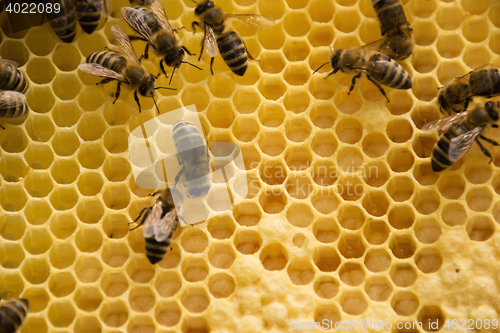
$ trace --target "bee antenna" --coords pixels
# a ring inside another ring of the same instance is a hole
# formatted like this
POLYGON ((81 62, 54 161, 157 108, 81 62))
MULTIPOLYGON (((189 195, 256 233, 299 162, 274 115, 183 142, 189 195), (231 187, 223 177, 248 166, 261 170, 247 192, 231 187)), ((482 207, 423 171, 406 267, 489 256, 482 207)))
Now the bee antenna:
POLYGON ((326 62, 323 64, 312 73, 314 74, 318 71, 324 66, 330 63, 328 62, 326 62))
POLYGON ((190 0, 193 2, 196 4, 198 3, 194 0, 190 0))
POLYGON ((155 87, 154 89, 156 90, 161 89, 176 90, 178 90, 176 88, 164 87, 155 87))
POLYGON ((203 70, 201 68, 191 63, 187 62, 181 61, 181 63, 185 63, 190 65, 200 70, 203 70))
POLYGON ((169 83, 170 85, 173 78, 175 71, 176 67, 174 67, 169 81, 169 83))
POLYGON ((160 112, 155 99, 154 96, 152 98, 157 109, 158 114, 160 114, 160 112))

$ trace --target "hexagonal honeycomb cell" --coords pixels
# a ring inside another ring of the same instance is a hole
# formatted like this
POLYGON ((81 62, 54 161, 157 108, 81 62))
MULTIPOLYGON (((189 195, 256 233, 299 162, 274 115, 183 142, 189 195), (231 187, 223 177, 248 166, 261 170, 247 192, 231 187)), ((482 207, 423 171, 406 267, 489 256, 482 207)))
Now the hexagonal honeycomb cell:
MULTIPOLYGON (((330 58, 331 47, 361 46, 381 38, 378 19, 370 0, 214 0, 228 14, 266 14, 276 22, 268 31, 236 22, 229 26, 239 32, 256 61, 250 60, 244 77, 236 77, 217 54, 211 76, 206 56, 185 58, 203 70, 184 64, 177 70, 170 86, 178 90, 159 90, 155 100, 162 115, 194 103, 207 140, 237 143, 241 151, 246 172, 233 183, 235 188, 246 183, 250 189, 242 201, 229 208, 219 201, 224 183, 207 199, 206 211, 220 213, 199 224, 177 228, 167 255, 154 267, 146 259, 142 232, 129 230, 142 209, 152 204, 151 189, 143 188, 134 173, 140 167, 129 155, 148 146, 147 139, 129 149, 129 134, 156 115, 153 101, 140 97, 143 112, 139 113, 132 92, 123 84, 120 98, 113 103, 116 83, 95 86, 98 80, 76 69, 93 52, 115 47, 110 26, 118 23, 132 33, 120 15, 120 7, 129 6, 129 1, 111 0, 111 14, 90 36, 79 29, 72 44, 61 43, 47 24, 14 34, 2 14, 0 57, 16 61, 30 84, 26 96, 30 111, 29 117, 1 120, 0 152, 0 292, 3 300, 22 296, 30 301, 30 312, 19 332, 56 333, 153 333, 292 332, 294 323, 365 321, 392 323, 391 333, 443 332, 446 319, 498 320, 500 312, 497 300, 500 208, 500 148, 485 144, 492 154, 492 164, 475 146, 448 170, 434 174, 429 161, 440 133, 421 130, 426 123, 442 117, 436 99, 439 87, 477 67, 491 63, 497 66, 500 52, 500 3, 487 0, 400 0, 414 32, 416 44, 412 56, 399 62, 412 77, 412 90, 387 90, 389 103, 364 75, 349 94, 352 76, 340 72, 330 76, 330 64, 312 73, 330 58), (419 329, 409 324, 421 322, 419 329)), ((177 28, 183 44, 196 54, 203 34, 191 34, 195 4, 188 1, 162 1, 173 28, 177 28)), ((159 58, 153 54, 141 62, 155 75, 160 73, 159 58)), ((499 140, 499 130, 487 130, 486 136, 499 140)), ((159 76, 157 86, 169 86, 169 78, 159 76)), ((145 44, 134 40, 139 57, 145 44)), ((486 328, 475 327, 474 331, 489 332, 486 328)), ((373 332, 363 327, 355 332, 373 332)))

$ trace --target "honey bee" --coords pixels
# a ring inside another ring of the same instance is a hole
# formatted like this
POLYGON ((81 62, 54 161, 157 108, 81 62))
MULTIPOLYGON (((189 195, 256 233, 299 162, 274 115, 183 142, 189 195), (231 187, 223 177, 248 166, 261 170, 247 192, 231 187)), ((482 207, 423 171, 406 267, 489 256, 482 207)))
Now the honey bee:
POLYGON ((399 1, 400 0, 372 0, 372 4, 381 24, 381 34, 386 37, 380 41, 379 51, 390 56, 394 59, 398 60, 407 58, 412 52, 415 42, 413 36, 413 31, 406 17, 403 7, 399 1))
POLYGON ((176 148, 178 161, 182 168, 176 177, 175 182, 175 187, 183 173, 188 184, 187 191, 188 197, 201 197, 206 195, 210 188, 210 174, 211 170, 210 161, 207 144, 202 135, 194 125, 187 121, 182 120, 175 123, 172 129, 172 139, 176 148))
POLYGON ((91 34, 98 26, 102 17, 107 18, 109 11, 109 0, 75 0, 76 4, 75 9, 78 20, 83 30, 89 34, 91 34))
POLYGON ((11 118, 16 118, 21 117, 27 114, 29 110, 26 101, 26 96, 16 91, 8 91, 0 91, 0 117, 11 118))
POLYGON ((483 147, 479 140, 479 138, 498 147, 500 144, 491 139, 484 137, 481 133, 488 124, 497 129, 498 125, 494 123, 499 120, 500 107, 490 101, 485 103, 484 106, 475 107, 463 112, 447 116, 432 122, 424 126, 423 130, 437 129, 444 131, 436 144, 431 157, 431 165, 434 172, 439 172, 449 167, 464 156, 470 148, 475 140, 484 155, 490 158, 490 164, 492 160, 491 154, 487 149, 483 147))
POLYGON ((106 78, 99 83, 103 84, 114 80, 118 81, 117 89, 115 94, 114 105, 120 94, 120 87, 121 83, 129 84, 134 90, 134 98, 139 108, 139 112, 141 112, 141 108, 137 94, 137 90, 143 96, 152 98, 159 113, 154 96, 155 90, 160 88, 174 90, 174 88, 155 87, 156 78, 151 74, 141 65, 123 28, 117 25, 113 25, 111 29, 119 45, 123 51, 125 55, 112 51, 103 51, 95 52, 88 56, 86 60, 87 64, 81 64, 78 68, 84 72, 106 78))
POLYGON ((25 93, 28 87, 28 84, 23 74, 17 69, 18 65, 15 61, 10 60, 6 59, 0 59, 0 90, 13 90, 21 93, 25 93))
POLYGON ((215 5, 213 1, 209 0, 204 0, 196 4, 195 15, 200 18, 200 22, 194 21, 192 25, 193 30, 196 31, 196 26, 200 26, 204 33, 199 59, 200 60, 204 49, 206 49, 208 54, 211 58, 210 70, 213 75, 213 66, 214 58, 219 51, 222 57, 230 69, 239 76, 243 76, 247 69, 248 58, 254 60, 254 57, 249 53, 243 40, 236 32, 232 31, 224 32, 225 28, 225 24, 228 19, 235 19, 243 23, 257 25, 264 28, 269 27, 272 23, 272 19, 266 16, 254 14, 238 15, 233 15, 224 13, 221 8, 215 5))
POLYGON ((475 96, 491 97, 500 95, 500 74, 498 69, 493 68, 489 65, 485 65, 474 70, 460 77, 451 80, 439 91, 438 98, 438 102, 442 110, 445 109, 449 114, 451 111, 458 112, 467 109, 469 103, 472 97, 475 96))
POLYGON ((172 29, 163 7, 161 0, 151 0, 151 10, 140 7, 122 7, 121 11, 125 21, 136 31, 143 37, 131 36, 130 40, 142 40, 147 42, 143 57, 147 59, 148 57, 149 46, 151 46, 156 54, 161 57, 160 64, 161 71, 167 76, 163 65, 164 62, 167 66, 173 67, 173 71, 170 79, 170 83, 176 70, 183 62, 201 70, 201 68, 183 60, 186 53, 192 55, 186 47, 180 45, 180 40, 176 34, 179 30, 172 29))
POLYGON ((46 13, 48 18, 51 26, 57 36, 64 42, 68 43, 72 42, 75 36, 76 32, 76 24, 77 20, 73 6, 70 0, 44 0, 48 4, 52 4, 55 9, 55 4, 59 5, 60 10, 57 14, 55 10, 50 13, 46 13))
POLYGON ((151 264, 155 264, 161 261, 170 248, 171 240, 179 222, 177 213, 170 189, 166 189, 155 193, 151 196, 159 195, 153 206, 144 208, 133 222, 137 222, 142 217, 141 221, 137 227, 132 229, 133 230, 143 225, 143 234, 145 238, 145 247, 146 255, 151 264))
POLYGON ((19 329, 27 315, 29 308, 29 304, 28 300, 19 298, 4 303, 0 308, 0 333, 14 333, 19 329))
POLYGON ((320 66, 315 72, 325 65, 331 63, 333 70, 327 77, 336 73, 340 70, 345 73, 356 74, 353 78, 348 94, 350 94, 354 87, 357 79, 361 77, 362 73, 366 73, 367 77, 380 91, 389 103, 387 95, 380 84, 397 89, 408 89, 412 88, 411 78, 406 70, 394 60, 384 54, 377 52, 378 43, 372 43, 359 47, 351 47, 343 49, 334 49, 331 54, 330 62, 327 62, 320 66))

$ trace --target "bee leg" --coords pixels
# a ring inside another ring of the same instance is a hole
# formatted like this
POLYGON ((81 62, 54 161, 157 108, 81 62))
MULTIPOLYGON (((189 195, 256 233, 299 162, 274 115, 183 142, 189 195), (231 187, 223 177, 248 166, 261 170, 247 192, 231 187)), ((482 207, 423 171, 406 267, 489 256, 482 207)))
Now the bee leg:
POLYGON ((146 43, 145 52, 143 56, 145 59, 148 59, 149 55, 148 53, 149 51, 149 44, 150 46, 149 42, 147 45, 146 43))
POLYGON ((251 54, 248 49, 246 51, 249 59, 257 61, 261 62, 260 61, 260 60, 254 58, 251 54))
POLYGON ((114 105, 116 101, 119 97, 121 89, 121 82, 118 82, 117 87, 117 89, 115 93, 115 101, 114 99, 113 103, 114 105))
POLYGON ((181 50, 182 48, 187 54, 192 56, 193 55, 197 55, 195 54, 190 53, 190 52, 185 46, 181 46, 181 50))
POLYGON ((356 81, 356 79, 360 78, 362 74, 361 71, 360 73, 352 78, 352 80, 351 84, 348 94, 349 96, 351 92, 354 88, 356 81))
POLYGON ((162 71, 166 78, 168 78, 167 74, 166 73, 165 69, 163 65, 164 59, 162 59, 159 64, 160 66, 161 71, 162 71))
POLYGON ((210 69, 212 76, 214 74, 213 71, 212 66, 213 68, 214 58, 213 56, 211 59, 210 65, 210 69))
POLYGON ((141 108, 139 100, 137 93, 138 92, 134 92, 134 98, 138 106, 139 110, 139 112, 141 112, 141 108))
POLYGON ((0 126, 1 128, 5 130, 5 126, 4 128, 1 124, 0 126))
POLYGON ((387 100, 389 103, 390 101, 387 96, 384 90, 381 86, 380 84, 379 84, 375 81, 368 75, 367 76, 367 77, 379 90, 382 94, 387 100))
MULTIPOLYGON (((129 223, 129 225, 135 223, 140 219, 143 214, 145 214, 144 217, 148 214, 149 214, 149 211, 153 208, 149 207, 146 207, 142 209, 139 215, 134 221, 129 223)), ((132 231, 136 229, 143 224, 144 220, 144 219, 134 228, 130 229, 130 231, 132 231)))
MULTIPOLYGON (((476 140, 475 140, 482 152, 485 156, 489 157, 490 161, 488 162, 490 163, 492 162, 492 158, 491 154, 487 149, 483 147, 479 140, 476 137, 476 140)), ((484 139, 485 138, 481 136, 481 138, 482 138, 484 139)))
POLYGON ((499 128, 499 125, 495 124, 492 124, 491 127, 495 128, 499 128))
POLYGON ((193 35, 196 31, 196 28, 194 27, 198 26, 199 28, 199 25, 200 27, 199 22, 195 21, 193 21, 191 25, 193 30, 193 35))
POLYGON ((491 144, 495 146, 500 146, 500 143, 497 142, 489 138, 485 137, 482 135, 480 135, 480 138, 491 144))
POLYGON ((148 196, 152 196, 153 197, 157 195, 162 192, 161 190, 159 191, 157 191, 148 195, 148 196))
POLYGON ((185 171, 184 167, 183 167, 176 176, 175 181, 174 188, 175 188, 177 184, 180 179, 180 178, 184 172, 185 171))
POLYGON ((103 79, 103 80, 97 83, 96 84, 96 85, 108 83, 109 82, 113 80, 109 78, 106 79, 103 79))

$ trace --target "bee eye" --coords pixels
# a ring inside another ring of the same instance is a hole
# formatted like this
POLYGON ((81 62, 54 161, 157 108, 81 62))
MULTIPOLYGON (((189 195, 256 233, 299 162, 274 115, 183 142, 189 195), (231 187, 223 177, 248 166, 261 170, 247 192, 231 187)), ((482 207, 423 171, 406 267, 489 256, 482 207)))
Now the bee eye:
POLYGON ((145 94, 146 96, 147 90, 147 86, 145 85, 141 85, 143 86, 139 87, 139 93, 144 96, 145 94))

